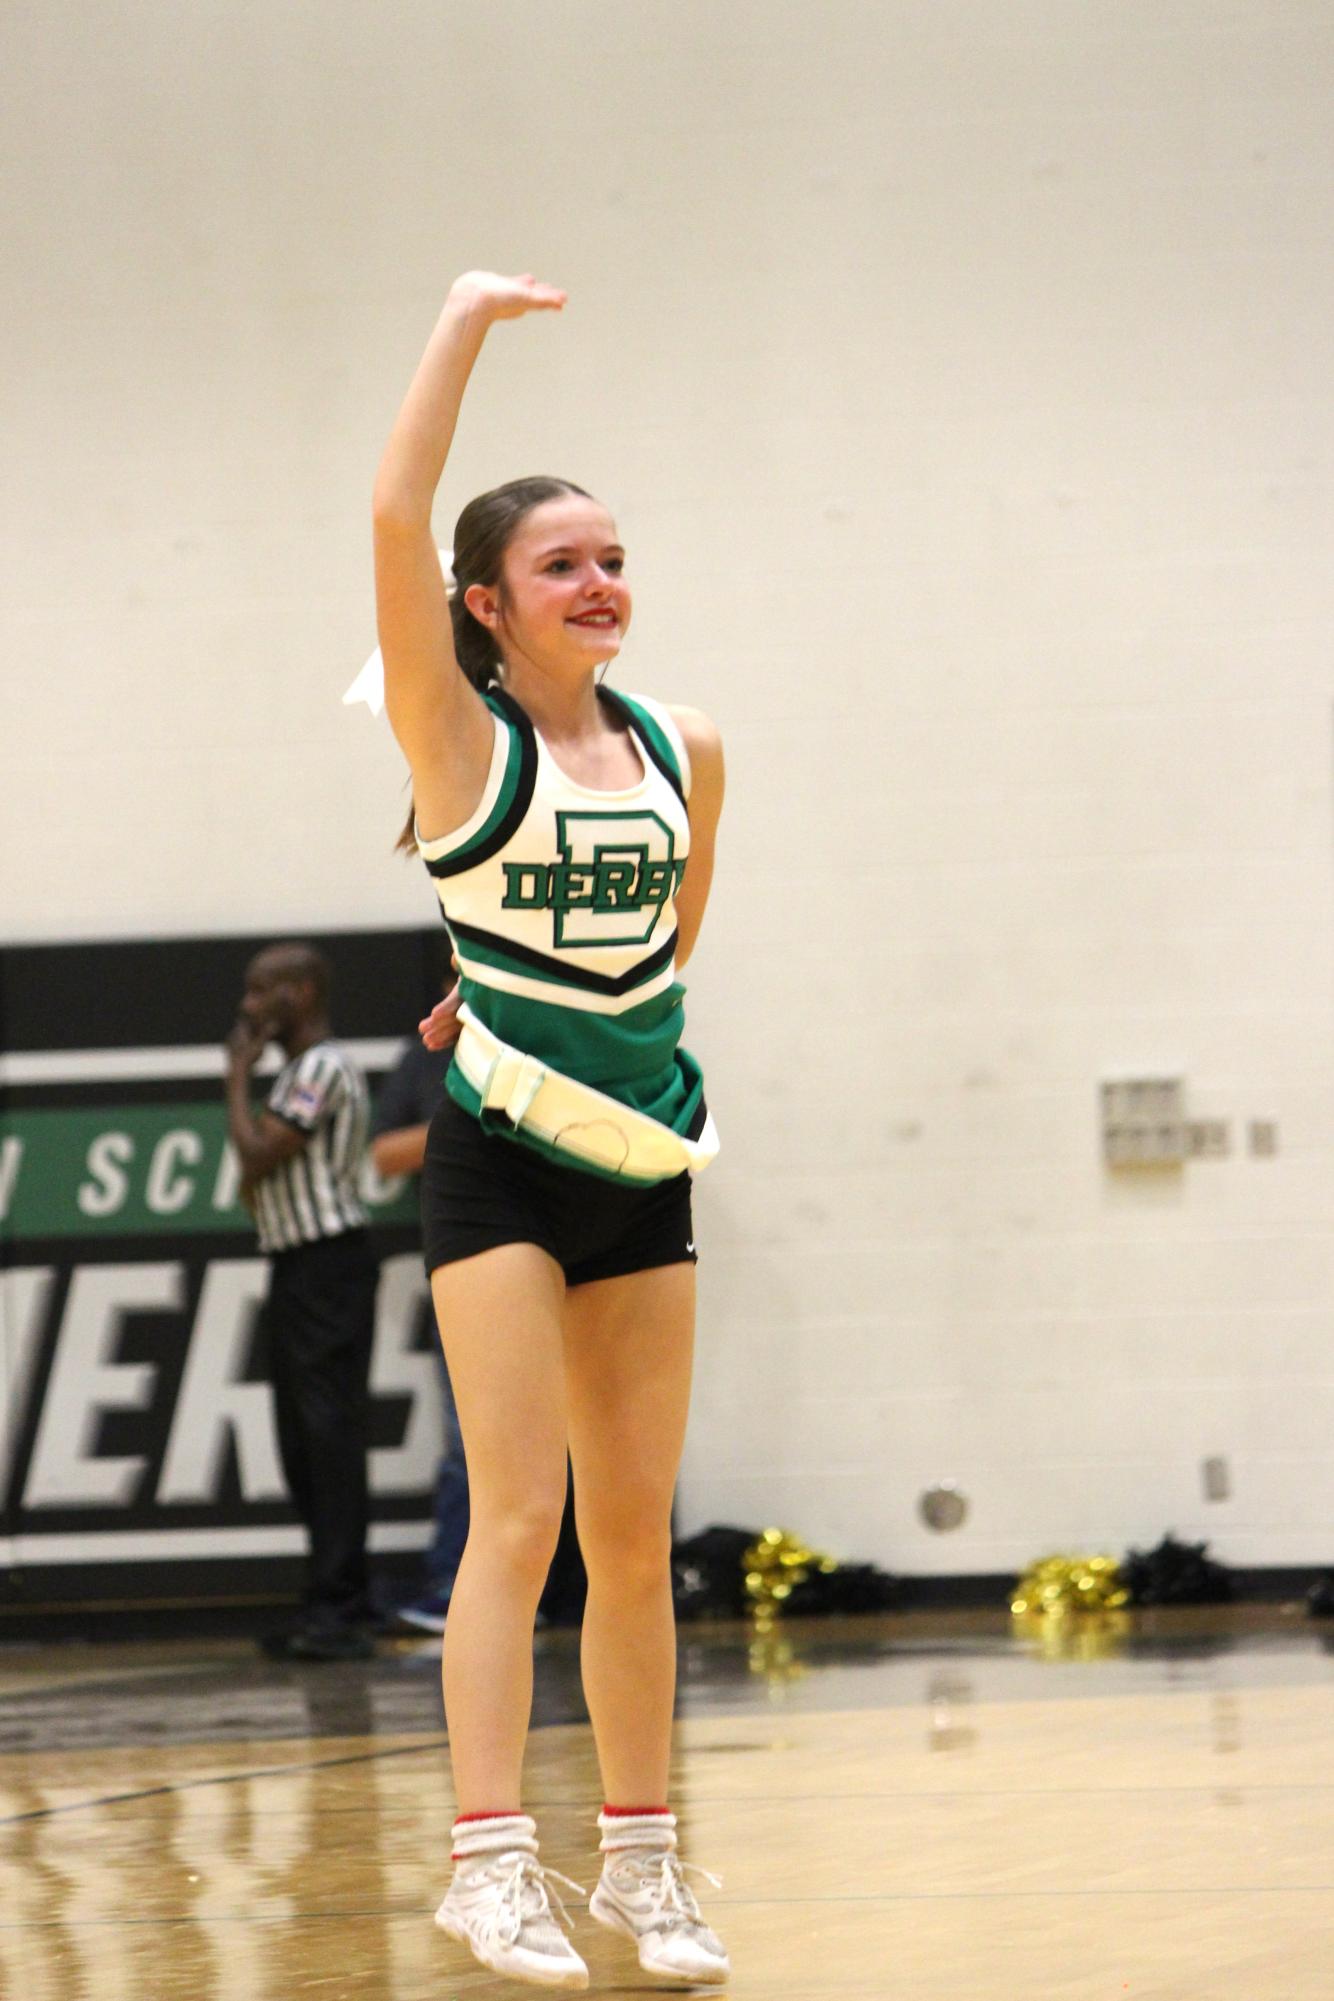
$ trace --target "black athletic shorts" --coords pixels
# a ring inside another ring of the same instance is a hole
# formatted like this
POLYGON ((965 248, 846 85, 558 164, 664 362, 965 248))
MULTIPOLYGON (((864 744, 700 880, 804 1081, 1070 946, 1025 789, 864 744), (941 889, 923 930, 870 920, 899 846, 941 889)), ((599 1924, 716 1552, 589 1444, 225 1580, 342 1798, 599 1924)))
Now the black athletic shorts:
POLYGON ((535 1243, 561 1265, 569 1286, 695 1260, 689 1172, 655 1184, 625 1185, 548 1159, 504 1136, 487 1132, 445 1092, 430 1123, 421 1186, 423 1245, 427 1272, 507 1243, 535 1243))

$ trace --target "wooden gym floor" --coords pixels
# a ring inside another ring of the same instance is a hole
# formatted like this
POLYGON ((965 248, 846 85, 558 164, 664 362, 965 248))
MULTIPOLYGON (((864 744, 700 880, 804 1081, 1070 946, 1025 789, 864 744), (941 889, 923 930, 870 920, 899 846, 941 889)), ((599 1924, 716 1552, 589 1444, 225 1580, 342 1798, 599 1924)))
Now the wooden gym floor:
MULTIPOLYGON (((1275 1607, 1145 1618, 1050 1638, 1015 1635, 1002 1614, 924 1614, 806 1623, 756 1645, 744 1628, 684 1628, 675 1796, 686 1853, 725 1878, 705 1904, 733 1953, 732 1996, 790 2001, 1330 2001, 1334 1979, 1334 1628, 1275 1607)), ((0 1993, 14 2001, 420 2001, 539 1992, 496 1981, 430 1924, 446 1880, 451 1797, 432 1645, 389 1646, 367 1666, 273 1667, 237 1640, 148 1646, 0 1647, 0 1993)), ((570 1633, 539 1636, 538 1705, 527 1787, 550 1863, 592 1887, 598 1788, 570 1633)), ((665 1990, 640 1973, 631 1951, 574 1912, 594 1992, 620 1998, 665 1990)))

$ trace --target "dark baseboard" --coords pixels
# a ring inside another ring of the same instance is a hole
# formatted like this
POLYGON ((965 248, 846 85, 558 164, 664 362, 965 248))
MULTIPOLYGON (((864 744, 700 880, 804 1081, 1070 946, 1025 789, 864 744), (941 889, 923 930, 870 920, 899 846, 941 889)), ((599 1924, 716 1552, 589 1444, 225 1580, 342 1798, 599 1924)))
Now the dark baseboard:
MULTIPOLYGON (((296 1609, 296 1596, 252 1593, 228 1598, 182 1598, 133 1603, 114 1600, 37 1604, 0 1600, 0 1645, 50 1642, 161 1641, 254 1636, 281 1624, 296 1609)), ((1010 1573, 899 1576, 901 1594, 893 1610, 912 1613, 1008 1609, 1017 1579, 1010 1573)), ((1254 1568, 1232 1572, 1236 1604, 1272 1605, 1302 1602, 1316 1583, 1334 1573, 1333 1565, 1254 1568)), ((386 1602, 409 1593, 419 1574, 411 1559, 382 1563, 376 1568, 380 1592, 386 1602)))
MULTIPOLYGON (((898 1610, 956 1609, 978 1609, 1008 1607, 1017 1580, 1011 1573, 977 1573, 954 1575, 905 1575, 898 1578, 903 1591, 898 1610)), ((1271 1604, 1301 1601, 1320 1579, 1334 1573, 1334 1560, 1330 1566, 1299 1566, 1232 1569, 1235 1603, 1271 1604)))

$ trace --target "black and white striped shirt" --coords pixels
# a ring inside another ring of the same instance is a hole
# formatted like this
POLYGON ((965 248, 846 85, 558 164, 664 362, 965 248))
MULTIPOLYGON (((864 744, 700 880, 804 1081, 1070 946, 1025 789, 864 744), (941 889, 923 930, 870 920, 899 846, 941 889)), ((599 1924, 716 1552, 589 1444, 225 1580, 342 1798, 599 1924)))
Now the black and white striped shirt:
POLYGON ((255 1211, 261 1251, 274 1253, 364 1226, 366 1218, 356 1191, 355 1176, 367 1144, 368 1094, 364 1076, 337 1043, 327 1039, 310 1047, 283 1068, 267 1100, 267 1110, 309 1136, 308 1145, 254 1184, 255 1211))

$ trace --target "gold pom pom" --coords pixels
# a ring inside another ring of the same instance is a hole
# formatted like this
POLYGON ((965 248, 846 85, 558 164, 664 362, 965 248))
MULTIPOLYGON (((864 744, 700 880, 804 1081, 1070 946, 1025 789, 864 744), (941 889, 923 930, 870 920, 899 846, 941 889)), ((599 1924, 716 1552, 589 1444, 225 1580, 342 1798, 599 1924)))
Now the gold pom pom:
POLYGON ((1130 1602, 1130 1592, 1123 1586, 1118 1560, 1106 1555, 1072 1556, 1060 1552, 1036 1561, 1020 1578, 1010 1609, 1015 1617, 1062 1617, 1070 1613, 1101 1613, 1118 1610, 1130 1602))
POLYGON ((786 1530, 772 1527, 764 1530, 758 1541, 746 1549, 742 1559, 747 1594, 751 1601, 757 1625, 761 1630, 771 1625, 796 1586, 805 1581, 814 1567, 827 1574, 838 1567, 831 1558, 819 1555, 786 1530))

